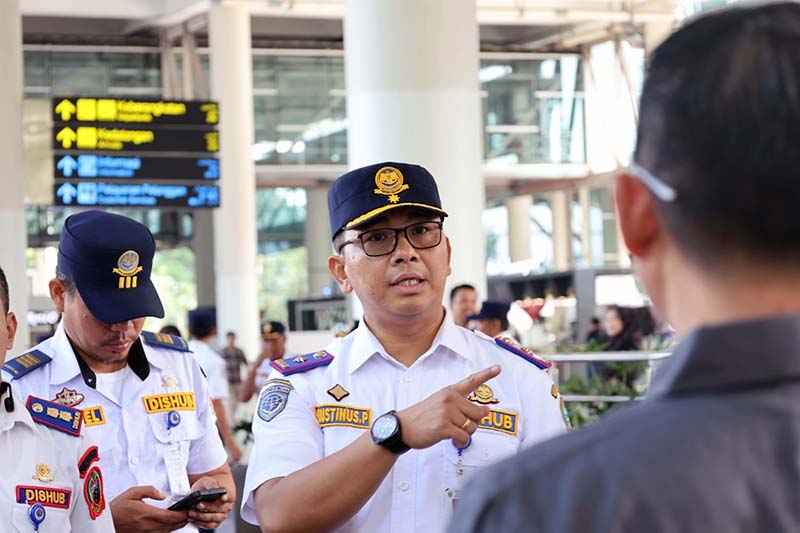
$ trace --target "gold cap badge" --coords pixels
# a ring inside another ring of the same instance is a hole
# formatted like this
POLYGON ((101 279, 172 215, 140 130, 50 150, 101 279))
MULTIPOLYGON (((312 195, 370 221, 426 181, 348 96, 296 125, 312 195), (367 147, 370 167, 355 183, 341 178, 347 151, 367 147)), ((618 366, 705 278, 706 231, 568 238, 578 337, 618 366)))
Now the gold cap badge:
POLYGON ((389 203, 395 203, 399 202, 399 198, 398 194, 403 191, 409 189, 409 185, 404 184, 404 177, 400 170, 394 167, 387 166, 379 169, 375 176, 375 182, 377 189, 373 190, 375 194, 387 195, 389 203))
POLYGON ((468 397, 468 400, 477 402, 481 404, 487 404, 500 403, 494 396, 492 389, 486 384, 482 384, 476 388, 473 394, 468 397))
POLYGON ((144 269, 139 266, 139 254, 133 250, 129 250, 121 254, 117 262, 117 268, 113 269, 113 273, 120 275, 118 283, 118 289, 128 289, 137 287, 138 276, 135 276, 144 269))

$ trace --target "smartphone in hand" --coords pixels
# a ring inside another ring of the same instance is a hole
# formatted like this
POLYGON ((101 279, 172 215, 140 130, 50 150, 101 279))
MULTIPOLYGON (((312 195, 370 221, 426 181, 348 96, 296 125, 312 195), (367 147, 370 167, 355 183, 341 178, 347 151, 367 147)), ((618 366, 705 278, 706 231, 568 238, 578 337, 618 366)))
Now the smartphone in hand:
POLYGON ((217 487, 219 488, 204 489, 195 491, 185 496, 181 499, 169 506, 167 509, 173 511, 180 511, 192 509, 201 502, 206 502, 215 501, 223 495, 227 493, 227 489, 223 487, 217 487))

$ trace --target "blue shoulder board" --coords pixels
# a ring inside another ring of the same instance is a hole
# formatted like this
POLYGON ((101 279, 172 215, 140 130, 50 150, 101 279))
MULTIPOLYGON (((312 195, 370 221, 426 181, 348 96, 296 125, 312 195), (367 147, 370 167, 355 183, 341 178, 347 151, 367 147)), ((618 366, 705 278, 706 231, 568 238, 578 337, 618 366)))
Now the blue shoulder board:
POLYGON ((190 352, 187 342, 179 336, 145 331, 141 331, 141 338, 149 345, 181 351, 190 352))
POLYGON ((542 357, 538 356, 531 350, 527 348, 521 347, 515 343, 512 339, 505 337, 499 337, 494 339, 497 345, 519 356, 543 370, 547 370, 552 366, 552 362, 542 357))
POLYGON ((334 356, 324 350, 303 355, 291 356, 271 362, 270 366, 276 369, 285 376, 306 371, 318 367, 330 364, 333 360, 334 356))
POLYGON ((51 428, 73 436, 80 436, 83 419, 83 414, 82 410, 65 406, 54 402, 32 396, 28 396, 26 407, 34 421, 51 428))
POLYGON ((44 366, 52 360, 50 356, 39 350, 33 350, 6 362, 1 369, 13 377, 11 379, 17 379, 40 367, 44 366))

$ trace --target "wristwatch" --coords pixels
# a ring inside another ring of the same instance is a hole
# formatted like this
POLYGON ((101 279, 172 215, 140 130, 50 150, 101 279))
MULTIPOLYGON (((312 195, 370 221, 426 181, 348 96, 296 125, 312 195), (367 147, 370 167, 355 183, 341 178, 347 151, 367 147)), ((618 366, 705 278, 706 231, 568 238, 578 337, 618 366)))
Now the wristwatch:
POLYGON ((392 453, 396 455, 400 455, 408 451, 411 448, 403 442, 402 437, 400 422, 394 409, 377 418, 371 428, 371 436, 374 443, 384 447, 392 453))

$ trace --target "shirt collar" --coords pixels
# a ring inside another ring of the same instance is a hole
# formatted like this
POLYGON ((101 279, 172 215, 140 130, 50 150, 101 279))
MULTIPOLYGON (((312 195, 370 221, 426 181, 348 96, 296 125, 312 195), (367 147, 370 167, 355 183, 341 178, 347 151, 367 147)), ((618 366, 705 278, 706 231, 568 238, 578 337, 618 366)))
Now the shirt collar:
MULTIPOLYGON (((389 360, 394 361, 368 327, 363 319, 353 334, 353 339, 348 352, 348 370, 351 375, 374 355, 379 355, 389 360)), ((469 331, 456 325, 453 321, 450 313, 446 310, 444 319, 429 349, 419 359, 425 358, 434 353, 441 347, 465 359, 469 359, 469 346, 466 339, 469 331)))
MULTIPOLYGON (((62 384, 80 374, 86 385, 92 388, 96 388, 97 381, 95 372, 78 355, 61 322, 58 327, 51 342, 52 357, 51 384, 62 384), (71 358, 68 354, 72 354, 71 358)), ((128 365, 134 373, 143 381, 148 377, 150 370, 150 365, 140 337, 131 346, 128 357, 128 365)))
POLYGON ((694 331, 683 341, 671 357, 657 369, 655 378, 648 392, 649 397, 667 396, 676 394, 725 389, 742 389, 765 386, 789 380, 800 380, 800 358, 792 357, 800 343, 800 315, 786 315, 701 328, 694 331))
POLYGON ((8 383, 7 391, 0 396, 0 432, 11 429, 18 421, 32 427, 36 426, 26 409, 25 402, 14 396, 10 383, 8 383), (5 402, 8 397, 13 398, 13 410, 10 412, 6 411, 5 402))

